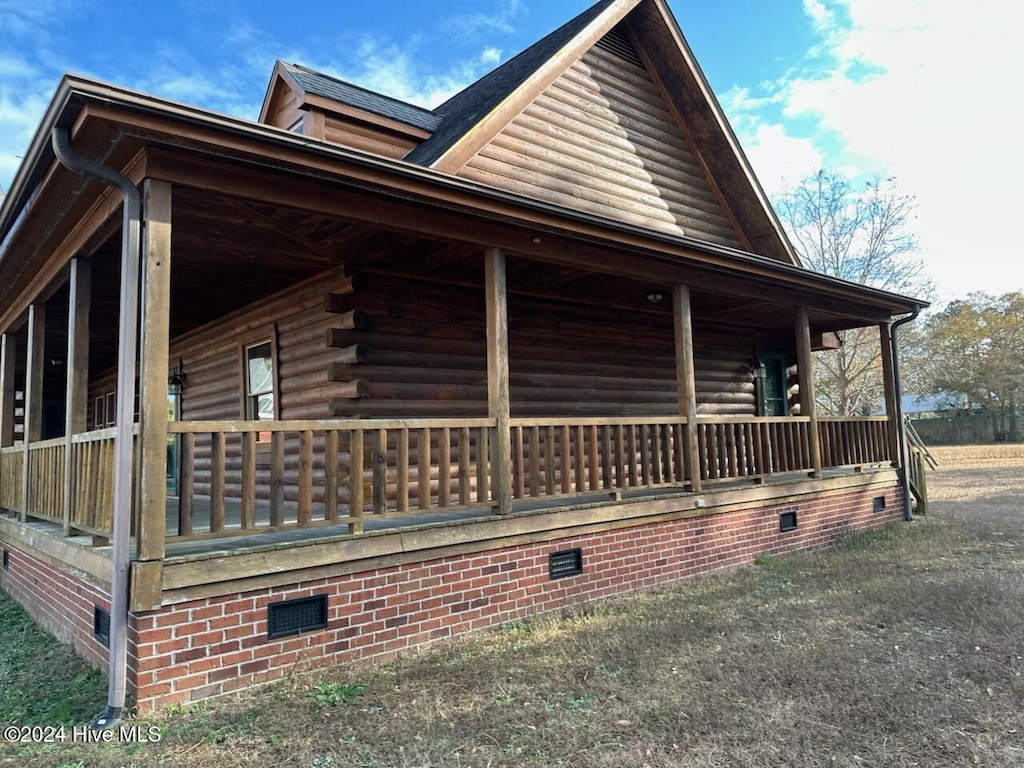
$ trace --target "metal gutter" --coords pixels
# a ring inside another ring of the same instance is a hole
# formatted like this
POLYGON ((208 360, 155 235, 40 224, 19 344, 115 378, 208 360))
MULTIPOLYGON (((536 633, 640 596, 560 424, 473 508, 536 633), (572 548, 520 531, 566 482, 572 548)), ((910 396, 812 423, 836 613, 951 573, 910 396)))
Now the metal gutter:
POLYGON ((896 419, 899 426, 899 445, 900 477, 904 498, 904 520, 909 521, 913 520, 908 456, 909 452, 902 405, 902 387, 900 376, 897 330, 901 326, 911 322, 919 316, 921 310, 921 306, 915 306, 911 314, 892 323, 890 327, 890 342, 893 365, 893 371, 896 419))
MULTIPOLYGON (((812 272, 803 268, 724 246, 716 245, 683 236, 674 236, 555 205, 472 182, 399 160, 393 160, 290 133, 284 130, 214 113, 131 91, 113 85, 66 75, 62 81, 0 213, 0 268, 6 255, 5 241, 11 229, 13 212, 27 203, 26 192, 41 179, 52 160, 52 151, 39 138, 44 129, 48 130, 60 120, 65 125, 72 121, 81 107, 89 101, 141 111, 154 115, 306 152, 310 154, 385 173, 432 187, 555 217, 566 223, 565 235, 609 245, 606 239, 573 232, 569 225, 572 221, 598 227, 607 231, 644 239, 652 244, 647 256, 674 264, 682 264, 678 255, 657 252, 657 243, 727 259, 725 264, 703 264, 702 267, 761 280, 774 280, 793 288, 854 295, 866 303, 874 303, 893 312, 910 312, 914 306, 926 306, 919 300, 812 272), (748 274, 752 270, 768 270, 769 274, 748 274)), ((347 182, 336 175, 288 166, 273 165, 275 169, 335 183, 347 182)), ((379 194, 396 193, 378 186, 372 189, 379 194)), ((357 180, 347 180, 349 184, 359 185, 357 180)))

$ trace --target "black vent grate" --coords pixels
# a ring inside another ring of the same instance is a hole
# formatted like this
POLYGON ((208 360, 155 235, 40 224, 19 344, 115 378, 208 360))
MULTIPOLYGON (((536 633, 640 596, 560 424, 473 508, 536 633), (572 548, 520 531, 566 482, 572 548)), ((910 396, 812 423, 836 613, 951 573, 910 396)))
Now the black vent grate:
POLYGON ((268 605, 268 639, 290 635, 309 630, 320 629, 327 627, 327 595, 319 595, 313 597, 275 603, 268 605))
POLYGON ((93 625, 95 638, 104 646, 109 648, 110 636, 110 613, 102 607, 94 605, 93 625))
POLYGON ((797 513, 795 510, 791 510, 780 513, 779 520, 779 528, 780 532, 786 532, 794 530, 798 528, 797 513))
POLYGON ((9 550, 5 549, 4 548, 3 552, 2 567, 4 571, 9 570, 10 555, 9 550))
POLYGON ((621 26, 617 26, 597 42, 597 46, 615 55, 640 68, 643 68, 643 64, 636 50, 621 26))
POLYGON ((880 512, 886 510, 886 500, 885 496, 877 496, 873 498, 873 512, 880 512))
POLYGON ((583 573, 583 560, 581 547, 574 549, 551 553, 549 556, 549 578, 554 579, 577 575, 583 573))

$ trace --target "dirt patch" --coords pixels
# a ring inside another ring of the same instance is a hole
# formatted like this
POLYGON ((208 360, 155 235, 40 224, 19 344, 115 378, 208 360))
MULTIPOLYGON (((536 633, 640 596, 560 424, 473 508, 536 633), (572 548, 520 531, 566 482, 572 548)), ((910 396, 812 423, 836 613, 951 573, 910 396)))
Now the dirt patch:
POLYGON ((301 676, 239 698, 167 712, 157 721, 163 740, 147 747, 69 747, 48 751, 20 751, 7 764, 25 766, 283 766, 326 768, 333 766, 584 766, 591 768, 630 766, 1024 766, 1024 453, 1005 448, 936 450, 942 470, 929 476, 933 504, 928 518, 850 537, 831 552, 780 559, 770 558, 735 574, 590 606, 570 615, 511 625, 369 670, 347 667, 301 676))

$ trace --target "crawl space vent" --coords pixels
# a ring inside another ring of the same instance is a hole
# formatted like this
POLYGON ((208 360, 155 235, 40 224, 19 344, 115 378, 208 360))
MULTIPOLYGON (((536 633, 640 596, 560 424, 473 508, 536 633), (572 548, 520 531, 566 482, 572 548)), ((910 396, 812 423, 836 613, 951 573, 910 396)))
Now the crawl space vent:
POLYGON ((582 548, 576 548, 574 549, 551 553, 549 556, 549 578, 554 579, 577 575, 583 572, 582 548))
POLYGON ((313 597, 268 604, 268 640, 298 633, 303 631, 326 628, 328 623, 327 618, 327 595, 319 595, 313 597))
POLYGON ((880 512, 886 510, 886 500, 885 496, 877 496, 873 498, 873 512, 880 512))
POLYGON ((779 528, 780 532, 786 532, 794 530, 798 528, 797 517, 797 512, 794 510, 784 512, 780 513, 779 520, 779 528))
POLYGON ((9 570, 9 564, 10 556, 9 550, 5 549, 3 551, 3 556, 2 565, 4 571, 9 570))
POLYGON ((110 615, 108 611, 99 606, 94 605, 94 612, 93 621, 94 635, 99 642, 104 646, 109 648, 110 636, 110 615))

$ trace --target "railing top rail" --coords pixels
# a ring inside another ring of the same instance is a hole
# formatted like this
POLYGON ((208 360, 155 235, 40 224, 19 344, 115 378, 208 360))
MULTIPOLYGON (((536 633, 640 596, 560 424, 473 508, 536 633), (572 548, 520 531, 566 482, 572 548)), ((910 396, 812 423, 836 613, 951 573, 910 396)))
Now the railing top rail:
POLYGON ((890 420, 890 417, 885 415, 875 415, 873 416, 827 416, 818 418, 818 422, 842 422, 847 423, 870 422, 886 422, 890 420))
POLYGON ((698 415, 698 423, 706 423, 710 424, 719 423, 809 423, 810 418, 805 416, 776 417, 730 416, 702 416, 698 415))
POLYGON ((516 427, 576 426, 626 426, 641 425, 686 424, 686 417, 678 415, 674 416, 602 417, 575 417, 571 416, 559 417, 513 417, 510 421, 511 426, 516 427))
POLYGON ((350 419, 250 421, 182 421, 168 423, 169 433, 250 433, 269 432, 374 430, 440 428, 483 428, 496 427, 497 419, 475 418, 403 419, 350 419))
POLYGON ((109 427, 93 431, 75 434, 72 437, 72 443, 77 444, 102 441, 116 438, 116 427, 109 427))
POLYGON ((20 455, 24 450, 24 444, 17 444, 19 445, 10 446, 0 449, 0 454, 5 455, 20 455))
POLYGON ((44 440, 30 442, 28 446, 29 451, 43 450, 56 447, 60 447, 66 445, 66 440, 63 436, 56 438, 52 438, 44 440))

